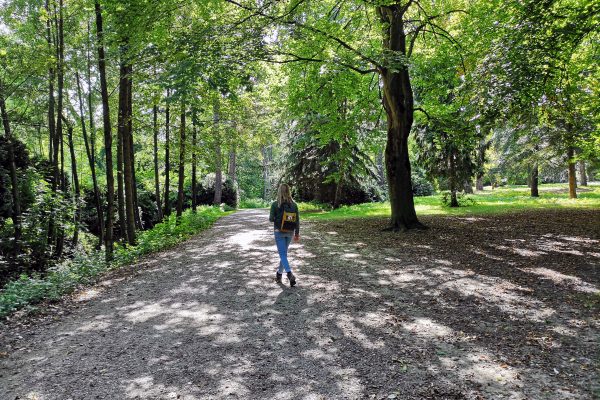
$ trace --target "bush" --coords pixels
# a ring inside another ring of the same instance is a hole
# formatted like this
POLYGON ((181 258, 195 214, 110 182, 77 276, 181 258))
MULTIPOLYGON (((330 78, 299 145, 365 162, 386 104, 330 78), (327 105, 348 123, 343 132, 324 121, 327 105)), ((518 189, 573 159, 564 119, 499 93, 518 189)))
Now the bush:
POLYGON ((413 196, 429 196, 434 194, 435 192, 434 186, 428 181, 423 170, 419 168, 414 168, 411 175, 413 196))
POLYGON ((240 201, 239 208, 251 209, 262 208, 269 208, 271 203, 259 198, 253 198, 251 199, 247 199, 240 201))
MULTIPOLYGON (((467 206, 473 206, 477 204, 474 198, 470 195, 459 192, 457 192, 457 200, 460 207, 467 206)), ((451 191, 443 191, 441 199, 443 205, 449 207, 451 203, 451 191)))

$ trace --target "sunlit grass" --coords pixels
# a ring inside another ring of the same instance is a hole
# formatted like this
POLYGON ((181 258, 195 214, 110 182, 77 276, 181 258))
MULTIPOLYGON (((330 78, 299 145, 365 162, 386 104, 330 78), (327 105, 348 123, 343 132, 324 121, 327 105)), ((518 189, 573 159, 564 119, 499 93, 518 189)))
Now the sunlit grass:
MULTIPOLYGON (((415 206, 418 215, 460 215, 485 214, 554 209, 571 209, 575 208, 590 209, 600 209, 600 183, 594 183, 584 188, 578 195, 578 199, 568 199, 568 184, 556 184, 540 185, 539 198, 530 198, 528 186, 509 186, 495 189, 487 188, 467 197, 472 199, 472 203, 458 208, 451 208, 443 205, 441 195, 421 197, 415 197, 415 206)), ((304 213, 305 218, 318 220, 323 219, 337 219, 375 217, 390 217, 390 207, 389 202, 384 203, 368 203, 350 206, 345 206, 333 211, 322 211, 308 212, 304 213)))

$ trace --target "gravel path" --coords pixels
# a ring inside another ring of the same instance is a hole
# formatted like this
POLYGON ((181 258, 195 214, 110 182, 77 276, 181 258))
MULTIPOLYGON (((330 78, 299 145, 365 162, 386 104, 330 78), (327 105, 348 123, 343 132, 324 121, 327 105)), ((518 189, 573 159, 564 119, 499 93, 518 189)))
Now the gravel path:
MULTIPOLYGON (((364 255, 364 243, 345 243, 333 232, 325 232, 310 224, 303 224, 301 244, 292 244, 290 260, 298 278, 298 286, 290 289, 286 277, 282 286, 275 283, 274 273, 278 260, 266 210, 248 210, 222 218, 214 227, 173 250, 152 256, 124 274, 110 277, 75 297, 71 305, 59 305, 55 314, 30 326, 7 325, 0 337, 0 399, 327 399, 392 398, 404 399, 589 398, 590 392, 580 387, 569 387, 560 376, 513 365, 498 354, 471 341, 468 335, 433 320, 421 312, 431 306, 431 297, 420 298, 430 286, 411 289, 410 280, 425 277, 431 282, 438 277, 433 267, 445 272, 445 264, 404 266, 405 276, 394 272, 384 265, 399 260, 387 254, 364 255)), ((508 306, 515 308, 528 300, 515 288, 503 288, 508 306)), ((597 332, 590 327, 581 340, 589 340, 588 347, 597 345, 597 332)), ((518 314, 508 311, 506 325, 518 314)), ((457 275, 450 282, 465 278, 457 275)))

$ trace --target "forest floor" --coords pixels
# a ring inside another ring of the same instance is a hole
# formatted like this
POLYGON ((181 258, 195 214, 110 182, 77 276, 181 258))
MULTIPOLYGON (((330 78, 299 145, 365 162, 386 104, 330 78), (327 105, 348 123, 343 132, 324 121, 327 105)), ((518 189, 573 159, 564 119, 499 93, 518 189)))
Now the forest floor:
POLYGON ((280 399, 588 399, 600 396, 600 210, 563 210, 483 216, 426 216, 421 219, 431 229, 403 234, 381 231, 387 220, 378 218, 307 222, 302 225, 302 241, 289 249, 299 284, 295 288, 274 283, 274 272, 278 261, 266 210, 247 210, 222 218, 212 228, 172 250, 150 256, 133 266, 113 273, 94 286, 81 291, 38 316, 17 316, 0 326, 0 399, 203 399, 207 398, 280 399))

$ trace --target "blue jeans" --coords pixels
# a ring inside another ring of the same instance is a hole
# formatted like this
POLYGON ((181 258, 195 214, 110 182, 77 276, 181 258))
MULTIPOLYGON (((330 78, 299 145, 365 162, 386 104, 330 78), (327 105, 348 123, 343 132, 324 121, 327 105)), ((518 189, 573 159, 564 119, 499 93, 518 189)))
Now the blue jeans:
POLYGON ((274 233, 275 240, 277 248, 280 258, 280 263, 277 272, 281 274, 285 268, 286 273, 291 271, 287 257, 288 248, 292 240, 294 232, 281 232, 276 230, 274 233))

